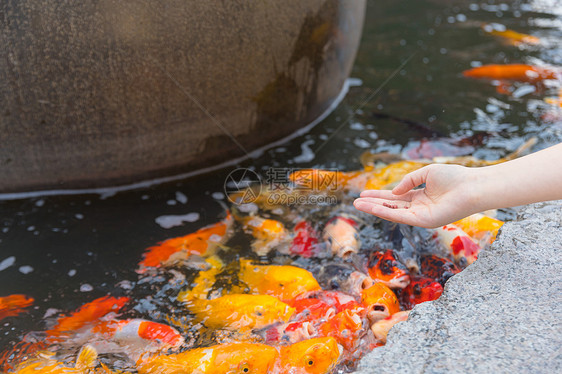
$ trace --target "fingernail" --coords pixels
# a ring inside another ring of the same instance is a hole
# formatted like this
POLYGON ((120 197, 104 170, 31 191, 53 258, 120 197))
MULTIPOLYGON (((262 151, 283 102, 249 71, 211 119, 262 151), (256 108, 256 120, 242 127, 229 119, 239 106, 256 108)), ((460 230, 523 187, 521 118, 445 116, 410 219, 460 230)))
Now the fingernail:
POLYGON ((368 204, 365 202, 358 199, 357 198, 354 202, 354 206, 359 210, 367 210, 368 208, 368 204))

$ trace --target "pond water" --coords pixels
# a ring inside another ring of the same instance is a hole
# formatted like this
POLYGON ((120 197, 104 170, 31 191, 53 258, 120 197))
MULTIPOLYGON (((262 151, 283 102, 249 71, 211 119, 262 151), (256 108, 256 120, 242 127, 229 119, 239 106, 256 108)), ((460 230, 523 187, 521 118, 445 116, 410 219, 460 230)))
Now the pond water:
MULTIPOLYGON (((236 166, 252 169, 263 177, 270 168, 296 169, 313 167, 346 170, 361 169, 359 158, 364 151, 401 153, 408 158, 417 158, 436 153, 455 156, 472 154, 479 158, 493 160, 507 155, 532 136, 538 138, 534 151, 556 143, 562 131, 561 107, 544 102, 545 97, 558 97, 559 83, 555 82, 538 87, 525 83, 515 83, 511 94, 499 93, 493 82, 464 78, 462 71, 484 64, 526 63, 534 65, 562 66, 562 3, 558 1, 475 2, 430 0, 414 1, 369 1, 362 42, 351 77, 349 92, 333 113, 307 133, 236 166), (540 38, 541 45, 508 45, 499 37, 484 33, 482 25, 497 23, 514 30, 540 38)), ((158 292, 162 298, 170 295, 160 289, 168 280, 152 280, 139 285, 139 276, 135 271, 145 249, 168 238, 184 235, 223 218, 225 209, 224 182, 234 167, 191 178, 114 194, 95 194, 47 196, 0 201, 0 295, 23 293, 33 297, 36 303, 26 314, 0 322, 0 347, 9 347, 27 332, 45 330, 44 316, 47 312, 70 311, 95 298, 109 294, 116 296, 130 296, 137 300, 137 307, 130 310, 128 316, 162 319, 166 306, 149 298, 158 292)), ((376 232, 363 232, 365 242, 380 240, 376 232)), ((236 245, 247 248, 248 239, 241 236, 236 245)), ((501 217, 507 219, 513 217, 513 211, 505 210, 501 217)), ((329 213, 321 209, 310 214, 323 217, 329 213)))

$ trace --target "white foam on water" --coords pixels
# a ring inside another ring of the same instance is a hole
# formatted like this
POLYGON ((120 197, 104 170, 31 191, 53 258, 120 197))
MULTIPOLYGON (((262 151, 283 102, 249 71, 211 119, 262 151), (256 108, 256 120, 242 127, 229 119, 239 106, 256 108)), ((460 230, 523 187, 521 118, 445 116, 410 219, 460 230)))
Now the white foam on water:
POLYGON ((309 146, 310 145, 314 144, 314 140, 307 140, 301 144, 301 151, 302 151, 301 155, 297 156, 293 158, 294 162, 299 163, 312 161, 315 157, 315 154, 309 146))
POLYGON ((176 200, 181 203, 184 204, 186 204, 188 200, 187 196, 181 192, 177 191, 176 194, 176 200))
POLYGON ((166 215, 160 216, 155 219, 155 222, 163 228, 168 229, 174 227, 183 225, 183 222, 195 222, 200 219, 200 214, 196 212, 192 212, 184 215, 166 215))
POLYGON ((344 98, 351 86, 358 86, 362 85, 362 80, 355 78, 348 78, 344 83, 340 92, 329 107, 319 116, 307 125, 299 129, 286 137, 274 142, 268 144, 243 156, 209 167, 171 176, 146 180, 134 183, 110 187, 79 189, 57 190, 49 190, 25 192, 5 193, 0 193, 0 200, 13 200, 47 196, 89 194, 97 194, 103 199, 113 196, 120 192, 144 188, 184 179, 199 175, 208 173, 236 165, 250 158, 256 158, 268 149, 279 146, 291 140, 308 132, 319 123, 334 111, 344 98))
POLYGON ((30 266, 26 265, 22 266, 18 269, 22 274, 28 274, 34 271, 34 268, 30 266))
POLYGON ((10 256, 0 262, 0 271, 2 271, 14 265, 16 260, 15 256, 10 256))

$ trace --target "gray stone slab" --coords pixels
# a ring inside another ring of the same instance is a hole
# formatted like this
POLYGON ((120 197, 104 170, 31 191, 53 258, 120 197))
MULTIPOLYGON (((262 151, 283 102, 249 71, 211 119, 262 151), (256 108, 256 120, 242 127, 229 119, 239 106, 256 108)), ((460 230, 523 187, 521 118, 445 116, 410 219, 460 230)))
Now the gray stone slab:
POLYGON ((375 350, 362 359, 357 373, 538 373, 562 373, 562 312, 560 308, 562 285, 562 200, 531 205, 522 209, 516 221, 505 224, 491 249, 482 253, 477 261, 461 273, 450 279, 440 299, 416 306, 407 321, 397 325, 389 334, 387 345, 375 350))

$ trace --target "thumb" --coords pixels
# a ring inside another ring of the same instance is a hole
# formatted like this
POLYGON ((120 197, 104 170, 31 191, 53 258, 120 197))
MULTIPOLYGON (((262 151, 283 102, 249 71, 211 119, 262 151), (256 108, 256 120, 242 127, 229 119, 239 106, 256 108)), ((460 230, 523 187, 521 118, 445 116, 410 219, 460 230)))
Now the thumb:
POLYGON ((422 168, 412 172, 406 175, 400 182, 391 192, 396 195, 401 195, 426 182, 427 176, 430 170, 431 164, 422 168))

